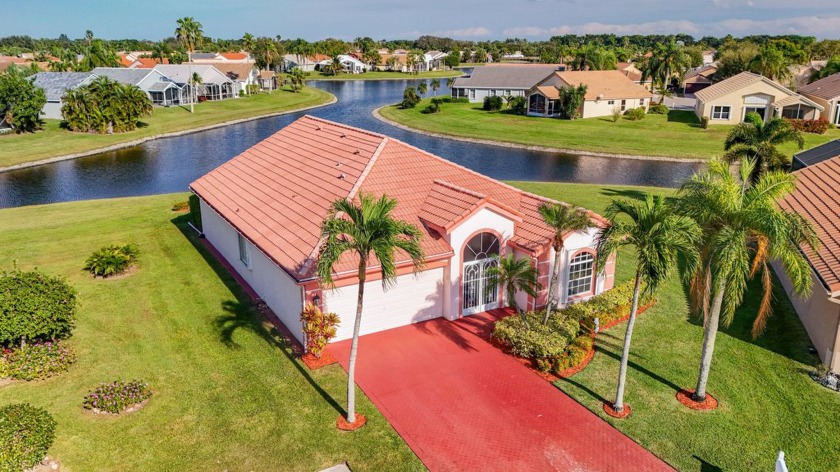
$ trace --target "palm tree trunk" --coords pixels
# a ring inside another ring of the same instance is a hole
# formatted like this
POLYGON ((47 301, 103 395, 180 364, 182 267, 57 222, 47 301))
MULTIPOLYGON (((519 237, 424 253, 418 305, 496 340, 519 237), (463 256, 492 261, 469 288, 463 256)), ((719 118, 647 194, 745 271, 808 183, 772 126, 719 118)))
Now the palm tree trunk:
POLYGON ((629 360, 632 332, 634 327, 638 306, 638 302, 640 293, 641 279, 641 273, 637 270, 633 295, 630 313, 625 335, 616 394, 616 399, 613 405, 613 409, 617 412, 623 411, 624 405, 624 399, 623 401, 625 386, 627 369, 629 360))
POLYGON ((706 395, 706 389, 715 343, 724 293, 724 282, 722 279, 718 284, 709 316, 705 323, 704 336, 701 358, 700 369, 697 385, 693 398, 696 401, 704 402, 706 395))
POLYGON ((361 259, 359 265, 359 281, 357 303, 357 307, 348 365, 347 404, 347 421, 352 424, 356 422, 355 407, 355 368, 358 346, 359 335, 363 306, 364 289, 366 276, 366 261, 361 259))
POLYGON ((547 297, 547 303, 545 316, 542 324, 547 324, 552 308, 552 302, 554 299, 558 290, 556 286, 559 280, 559 265, 560 267, 562 245, 555 248, 555 255, 552 270, 549 281, 549 289, 547 297))

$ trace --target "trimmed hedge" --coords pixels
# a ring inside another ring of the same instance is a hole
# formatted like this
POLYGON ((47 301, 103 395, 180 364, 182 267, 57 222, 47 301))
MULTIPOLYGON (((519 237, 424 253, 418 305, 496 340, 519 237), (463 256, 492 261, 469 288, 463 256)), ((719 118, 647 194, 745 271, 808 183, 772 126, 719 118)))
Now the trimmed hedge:
POLYGON ((0 471, 19 471, 28 469, 35 466, 44 459, 55 438, 56 421, 46 410, 26 404, 10 404, 0 408, 0 471))
POLYGON ((501 110, 504 105, 504 99, 500 96, 486 96, 483 101, 483 110, 488 111, 492 111, 501 110))
POLYGON ((531 312, 524 314, 528 321, 527 328, 521 316, 510 316, 496 322, 493 329, 492 337, 501 343, 513 354, 519 357, 538 359, 552 358, 561 355, 579 330, 580 325, 577 320, 554 316, 550 318, 548 324, 543 324, 543 314, 538 312, 531 312))
POLYGON ((76 292, 63 278, 53 277, 37 271, 27 272, 16 271, 0 275, 0 344, 7 345, 18 344, 22 341, 31 341, 53 339, 69 336, 74 326, 76 303, 76 292))
POLYGON ((667 105, 663 104, 653 104, 648 107, 647 114, 654 114, 667 115, 670 110, 667 105))
POLYGON ((829 123, 824 117, 816 120, 798 119, 787 119, 788 122, 796 129, 801 132, 816 134, 825 134, 829 128, 829 123))
POLYGON ((584 332, 575 338, 573 342, 568 347, 566 351, 550 365, 551 370, 558 375, 570 368, 578 365, 585 360, 587 356, 594 346, 594 337, 588 332, 584 332))

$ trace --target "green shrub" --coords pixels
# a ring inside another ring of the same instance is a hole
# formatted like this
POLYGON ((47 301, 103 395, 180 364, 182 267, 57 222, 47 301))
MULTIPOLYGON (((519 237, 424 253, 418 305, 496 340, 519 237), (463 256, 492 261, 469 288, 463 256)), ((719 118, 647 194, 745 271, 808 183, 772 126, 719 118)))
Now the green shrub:
POLYGON ((624 116, 628 119, 632 121, 636 121, 644 119, 646 112, 642 106, 638 108, 632 108, 628 109, 624 112, 624 116))
POLYGON ((667 105, 663 104, 653 104, 648 107, 647 114, 654 114, 667 115, 670 110, 667 105))
POLYGON ((118 414, 129 408, 146 400, 152 396, 152 392, 147 383, 143 381, 135 380, 127 382, 118 380, 111 383, 102 383, 94 389, 84 398, 83 405, 85 409, 102 411, 114 414, 118 414))
POLYGON ((700 121, 701 128, 704 129, 708 129, 709 123, 710 120, 708 116, 703 116, 700 121))
POLYGON ((421 111, 421 113, 427 114, 440 113, 440 105, 442 102, 442 100, 437 98, 432 98, 430 104, 421 111))
POLYGON ((587 331, 577 336, 572 343, 570 343, 566 351, 553 362, 551 366, 552 371, 558 375, 570 368, 579 365, 586 357, 593 348, 594 340, 591 334, 587 331))
POLYGON ((621 119, 622 115, 621 109, 617 107, 615 108, 614 108, 611 114, 611 117, 613 122, 617 122, 621 119))
POLYGON ((188 199, 189 207, 193 225, 200 231, 203 231, 202 223, 199 197, 195 194, 191 194, 188 199))
POLYGON ((803 119, 787 119, 796 130, 807 133, 816 134, 825 134, 829 128, 829 121, 823 117, 817 120, 803 119))
POLYGON ((579 330, 579 323, 575 320, 552 317, 548 324, 543 325, 542 314, 538 312, 531 312, 524 315, 528 321, 527 329, 521 316, 510 316, 496 322, 493 330, 492 337, 503 344, 513 355, 526 358, 543 359, 560 356, 579 330))
POLYGON ((19 471, 32 468, 44 459, 55 438, 56 422, 46 410, 26 404, 10 404, 0 408, 0 471, 19 471))
POLYGON ((189 202, 187 201, 183 201, 181 202, 177 202, 173 205, 172 210, 172 211, 177 212, 183 212, 189 210, 189 202))
POLYGON ((527 112, 527 99, 523 96, 517 96, 512 98, 508 104, 509 108, 512 113, 519 115, 525 115, 527 112))
POLYGON ((412 86, 407 86, 404 91, 403 100, 400 104, 400 108, 406 109, 411 108, 415 108, 418 103, 421 101, 416 88, 412 86))
POLYGON ((504 104, 504 99, 500 96, 486 96, 483 101, 483 110, 488 111, 494 111, 501 110, 504 104))
POLYGON ((134 244, 124 244, 122 245, 111 245, 103 247, 96 251, 86 260, 84 269, 92 273, 94 276, 107 277, 119 274, 124 272, 136 262, 139 254, 139 249, 134 244))
POLYGON ((38 271, 26 272, 16 271, 0 275, 0 344, 7 345, 24 341, 45 340, 69 336, 74 325, 76 302, 76 291, 62 278, 52 277, 38 271))
POLYGON ((323 313, 318 307, 309 302, 301 313, 300 318, 305 338, 305 343, 306 351, 320 358, 324 348, 336 336, 337 326, 340 321, 339 317, 334 313, 323 313))
POLYGON ((76 360, 75 353, 68 347, 52 341, 38 344, 28 344, 21 348, 12 350, 6 357, 7 362, 8 376, 15 379, 28 381, 45 379, 67 370, 76 360))
POLYGON ((9 363, 4 354, 0 353, 0 379, 10 378, 11 374, 9 364, 9 363))

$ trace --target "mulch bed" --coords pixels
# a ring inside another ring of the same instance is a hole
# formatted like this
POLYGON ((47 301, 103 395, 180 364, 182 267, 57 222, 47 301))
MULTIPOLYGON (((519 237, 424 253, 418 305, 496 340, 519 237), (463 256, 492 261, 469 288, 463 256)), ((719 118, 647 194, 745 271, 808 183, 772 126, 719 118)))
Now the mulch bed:
POLYGON ((710 411, 716 409, 718 405, 718 401, 711 395, 707 391, 705 399, 703 402, 698 402, 693 399, 694 389, 683 389, 677 392, 676 397, 679 402, 685 406, 694 410, 701 411, 710 411))
POLYGON ((629 404, 625 403, 621 412, 619 412, 614 409, 612 404, 608 402, 603 402, 603 409, 606 414, 614 418, 621 419, 628 417, 632 412, 631 408, 629 404))
POLYGON ((320 357, 316 357, 316 356, 310 353, 306 354, 300 357, 304 363, 309 369, 313 371, 338 362, 337 360, 329 350, 324 350, 320 357))
POLYGON ((356 431, 367 423, 367 419, 364 415, 357 413, 356 416, 356 421, 353 423, 348 423, 344 416, 339 416, 336 422, 336 426, 339 430, 344 431, 356 431))

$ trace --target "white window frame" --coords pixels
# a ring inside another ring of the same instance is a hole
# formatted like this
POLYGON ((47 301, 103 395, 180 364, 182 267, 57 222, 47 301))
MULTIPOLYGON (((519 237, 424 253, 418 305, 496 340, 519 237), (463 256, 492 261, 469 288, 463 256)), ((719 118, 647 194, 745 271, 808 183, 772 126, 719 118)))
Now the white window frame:
POLYGON ((615 104, 615 100, 608 100, 607 103, 607 105, 613 105, 615 104))
POLYGON ((241 262, 249 269, 251 268, 251 256, 249 242, 241 233, 237 233, 238 239, 239 257, 241 262))
POLYGON ((594 293, 595 261, 595 256, 590 250, 578 253, 569 259, 566 288, 566 296, 568 300, 583 295, 590 295, 594 293), (572 278, 573 273, 583 271, 585 275, 572 278), (576 266, 584 266, 588 264, 588 268, 576 268, 576 266), (573 293, 573 283, 579 283, 575 288, 573 293), (585 290, 580 290, 584 287, 589 287, 585 290))
POLYGON ((731 119, 731 115, 732 107, 729 105, 717 105, 713 106, 709 117, 713 120, 725 121, 729 121, 731 119), (725 112, 726 118, 723 118, 725 112))
POLYGON ((474 89, 469 89, 469 98, 471 99, 475 99, 476 95, 476 90, 474 89))

